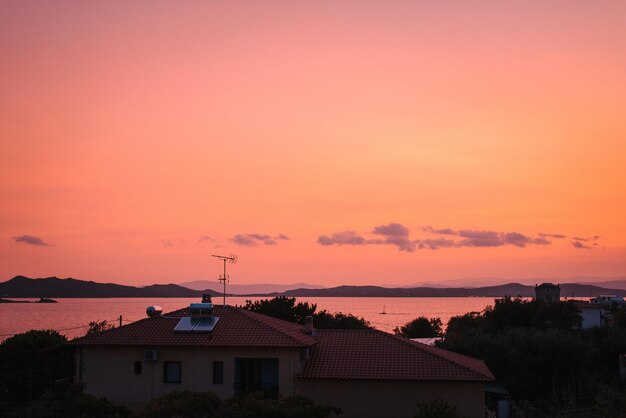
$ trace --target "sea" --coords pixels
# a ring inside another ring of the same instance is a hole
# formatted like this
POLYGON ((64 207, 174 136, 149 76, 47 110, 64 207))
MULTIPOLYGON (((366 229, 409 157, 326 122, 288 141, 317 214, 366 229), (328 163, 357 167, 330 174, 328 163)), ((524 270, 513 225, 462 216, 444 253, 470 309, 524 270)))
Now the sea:
MULTIPOLYGON (((55 300, 59 303, 0 303, 0 342, 13 335, 35 329, 53 329, 71 339, 84 335, 91 321, 106 321, 113 325, 126 324, 146 318, 146 308, 153 305, 161 306, 164 313, 187 307, 190 303, 198 302, 198 298, 60 298, 55 300)), ((393 332, 395 327, 401 326, 419 316, 440 318, 445 326, 450 318, 470 312, 479 312, 494 304, 494 298, 479 297, 298 297, 297 301, 316 303, 318 311, 324 309, 332 313, 341 312, 365 318, 374 328, 387 332, 393 332)), ((256 297, 226 297, 226 304, 240 306, 248 300, 265 299, 256 297)), ((213 297, 213 304, 224 303, 221 297, 213 297)), ((38 299, 21 298, 20 300, 34 301, 38 299)))

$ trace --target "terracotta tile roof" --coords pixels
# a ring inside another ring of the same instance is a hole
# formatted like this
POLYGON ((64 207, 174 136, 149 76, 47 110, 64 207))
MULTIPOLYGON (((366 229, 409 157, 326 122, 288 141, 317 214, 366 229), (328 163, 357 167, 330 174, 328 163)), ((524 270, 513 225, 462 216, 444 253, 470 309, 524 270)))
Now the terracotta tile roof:
POLYGON ((318 343, 312 349, 311 357, 305 366, 301 379, 351 379, 396 380, 445 381, 491 381, 496 380, 483 361, 419 343, 376 330, 315 330, 318 343))
POLYGON ((199 346, 232 347, 303 347, 310 346, 316 343, 315 338, 304 333, 302 326, 297 324, 259 314, 237 307, 217 305, 214 309, 213 315, 220 318, 212 332, 175 332, 174 328, 177 324, 180 317, 189 316, 189 308, 176 311, 157 317, 148 318, 120 327, 72 340, 69 344, 74 345, 143 346, 199 346))

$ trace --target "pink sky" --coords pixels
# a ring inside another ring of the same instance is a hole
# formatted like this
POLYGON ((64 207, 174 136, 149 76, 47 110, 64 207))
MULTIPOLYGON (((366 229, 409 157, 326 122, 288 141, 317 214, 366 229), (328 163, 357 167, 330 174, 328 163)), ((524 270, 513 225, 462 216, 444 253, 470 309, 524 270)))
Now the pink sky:
POLYGON ((0 282, 20 273, 32 277, 52 276, 140 284, 216 279, 222 266, 209 255, 238 253, 240 261, 230 271, 234 283, 398 284, 487 276, 511 278, 626 275, 626 5, 625 1, 509 2, 219 2, 191 1, 31 2, 22 0, 0 2, 0 282))

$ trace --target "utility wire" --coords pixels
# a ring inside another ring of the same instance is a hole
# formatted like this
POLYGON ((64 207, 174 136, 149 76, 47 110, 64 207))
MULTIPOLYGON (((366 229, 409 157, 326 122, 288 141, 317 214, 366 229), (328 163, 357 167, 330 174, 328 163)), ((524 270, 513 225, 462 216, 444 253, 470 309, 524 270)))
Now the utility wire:
MULTIPOLYGON (((47 328, 49 329, 44 329, 45 331, 50 330, 59 332, 84 328, 88 328, 92 325, 87 324, 87 325, 69 327, 67 328, 55 329, 47 328)), ((23 331, 25 332, 20 332, 4 334, 0 334, 0 337, 8 337, 13 336, 24 333, 29 331, 23 331)), ((117 319, 110 320, 106 320, 103 322, 108 323, 112 323, 119 322, 119 318, 115 318, 117 319)), ((133 321, 127 320, 130 322, 135 322, 133 321)), ((98 321, 94 321, 92 322, 96 322, 98 321)))

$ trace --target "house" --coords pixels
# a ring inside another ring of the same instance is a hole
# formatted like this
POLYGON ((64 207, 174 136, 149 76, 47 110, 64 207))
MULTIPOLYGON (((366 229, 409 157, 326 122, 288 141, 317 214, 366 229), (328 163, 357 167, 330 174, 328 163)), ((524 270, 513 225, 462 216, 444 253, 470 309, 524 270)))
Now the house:
POLYGON ((210 391, 223 398, 260 389, 269 397, 299 395, 342 408, 344 417, 412 417, 417 402, 439 398, 457 406, 460 415, 471 417, 485 417, 485 384, 495 379, 482 361, 418 343, 376 330, 314 330, 311 321, 304 326, 270 317, 232 306, 214 306, 206 301, 165 315, 152 309, 152 316, 127 325, 76 339, 70 342, 77 350, 76 380, 85 385, 86 392, 135 409, 140 408, 152 399, 175 390, 210 391))
POLYGON ((584 329, 592 328, 601 326, 605 324, 605 316, 608 308, 604 305, 594 304, 587 301, 582 301, 576 300, 572 302, 574 302, 582 316, 582 322, 581 327, 584 329))
POLYGON ((626 304, 626 302, 623 297, 615 295, 600 295, 600 296, 593 298, 591 298, 589 302, 593 304, 604 305, 609 305, 614 304, 621 305, 626 304))
POLYGON ((539 286, 535 285, 535 299, 538 301, 547 302, 551 303, 560 301, 560 286, 549 283, 544 283, 539 286))

